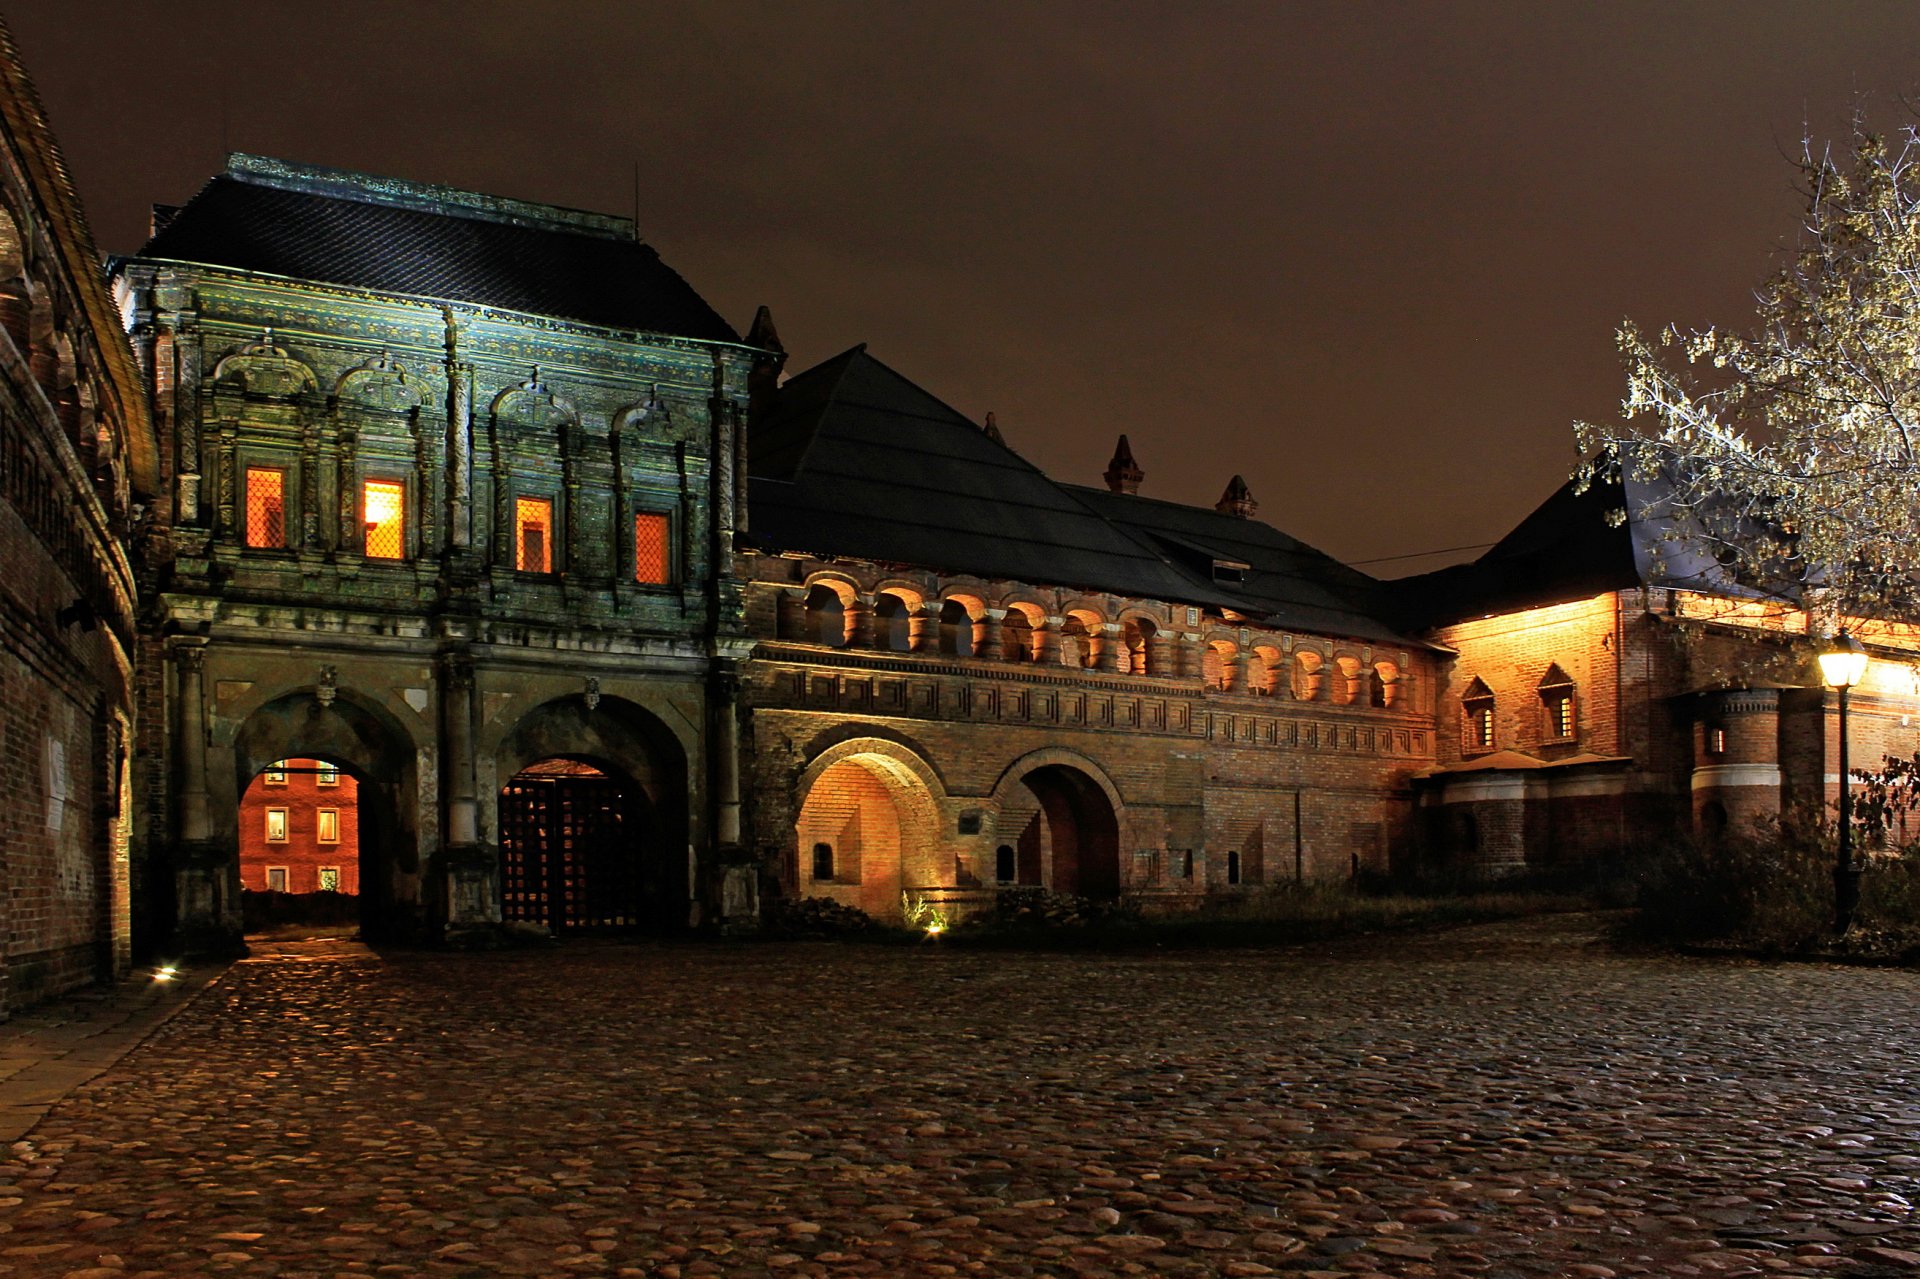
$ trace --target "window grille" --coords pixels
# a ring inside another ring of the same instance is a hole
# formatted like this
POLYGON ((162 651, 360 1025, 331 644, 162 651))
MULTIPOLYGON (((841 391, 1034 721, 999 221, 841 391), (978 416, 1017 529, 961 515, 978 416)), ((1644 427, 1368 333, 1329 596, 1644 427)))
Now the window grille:
POLYGON ((246 473, 245 545, 255 548, 280 548, 286 546, 285 505, 285 472, 279 469, 248 467, 246 473))
POLYGON ((546 499, 518 498, 516 502, 516 567, 520 572, 552 573, 552 502, 546 499))
POLYGON ((406 485, 399 481, 367 480, 363 487, 363 517, 365 524, 364 554, 371 558, 400 559, 405 555, 404 529, 406 485))
POLYGON ((635 516, 634 548, 635 580, 640 583, 665 585, 671 582, 670 530, 668 516, 657 513, 640 513, 635 516))

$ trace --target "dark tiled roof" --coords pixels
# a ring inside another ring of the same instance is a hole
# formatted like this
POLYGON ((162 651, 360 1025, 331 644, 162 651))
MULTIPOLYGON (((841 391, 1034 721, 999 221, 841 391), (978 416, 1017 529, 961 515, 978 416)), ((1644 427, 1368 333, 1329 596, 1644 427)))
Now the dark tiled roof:
POLYGON ((1269 618, 1274 625, 1324 634, 1383 640, 1400 640, 1400 634, 1379 620, 1378 582, 1265 523, 1208 509, 1079 486, 1066 488, 1112 522, 1154 546, 1186 572, 1203 580, 1213 578, 1216 561, 1245 566, 1242 582, 1216 582, 1213 587, 1231 597, 1238 612, 1269 618))
POLYGON ((290 188, 224 175, 213 179, 141 249, 140 257, 200 263, 353 287, 491 306, 609 327, 736 343, 739 335, 648 247, 629 238, 486 218, 460 209, 407 207, 373 198, 290 188))
POLYGON ((1228 608, 1302 629, 1363 638, 1400 638, 1348 598, 1372 581, 1267 526, 1206 511, 1056 483, 976 425, 858 347, 787 381, 774 405, 753 427, 749 541, 759 548, 917 565, 947 571, 1228 608), (1235 559, 1254 565, 1246 584, 1213 582, 1213 558, 1235 559))

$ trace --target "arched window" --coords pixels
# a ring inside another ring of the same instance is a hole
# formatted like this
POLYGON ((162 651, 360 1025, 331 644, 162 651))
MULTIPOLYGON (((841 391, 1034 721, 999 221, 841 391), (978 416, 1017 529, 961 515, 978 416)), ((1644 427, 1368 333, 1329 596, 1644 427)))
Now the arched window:
POLYGON ((967 658, 974 655, 975 638, 974 619, 966 604, 957 599, 949 598, 942 603, 939 618, 939 652, 967 658))
POLYGON ((806 637, 810 642, 837 647, 844 646, 847 640, 845 608, 842 597, 828 586, 816 584, 809 590, 806 600, 806 637))
POLYGON ((1257 695, 1270 696, 1279 691, 1280 675, 1285 666, 1285 659, 1278 649, 1270 645, 1262 645, 1254 648, 1249 664, 1245 683, 1247 691, 1257 695))
POLYGON ((1151 620, 1139 618, 1129 618, 1123 624, 1121 640, 1124 650, 1121 669, 1127 673, 1138 675, 1162 674, 1152 667, 1152 641, 1158 629, 1151 620))
POLYGON ((1347 705, 1355 704, 1361 696, 1361 664, 1354 657, 1344 656, 1335 660, 1338 674, 1334 682, 1334 699, 1337 703, 1347 705))
POLYGON ((1229 885, 1238 885, 1241 881, 1241 853, 1237 850, 1229 850, 1227 856, 1227 881, 1229 885))
POLYGON ((1027 663, 1035 660, 1035 636, 1032 618, 1024 608, 1016 605, 1009 608, 1002 627, 1003 660, 1012 663, 1027 663))
POLYGON ((881 593, 876 598, 874 612, 874 648, 881 651, 905 652, 911 649, 911 621, 912 605, 901 596, 891 593, 881 593))
POLYGON ((826 842, 818 842, 812 846, 812 871, 811 878, 815 881, 831 881, 834 877, 834 851, 832 845, 826 842))
POLYGON ((1548 740, 1571 740, 1576 738, 1578 726, 1575 687, 1570 678, 1555 664, 1551 663, 1538 688, 1545 716, 1545 735, 1548 740))
POLYGON ((1222 692, 1234 691, 1237 653, 1235 644, 1226 640, 1216 640, 1208 644, 1202 655, 1203 679, 1207 687, 1222 692))
POLYGON ((1097 665, 1098 646, 1103 640, 1096 634, 1100 621, 1097 614, 1082 610, 1068 613, 1062 622, 1062 663, 1066 665, 1092 669, 1097 665))
POLYGON ((1468 686, 1463 696, 1464 723, 1462 737, 1464 748, 1468 750, 1492 750, 1495 743, 1495 698, 1490 688, 1476 676, 1468 686))

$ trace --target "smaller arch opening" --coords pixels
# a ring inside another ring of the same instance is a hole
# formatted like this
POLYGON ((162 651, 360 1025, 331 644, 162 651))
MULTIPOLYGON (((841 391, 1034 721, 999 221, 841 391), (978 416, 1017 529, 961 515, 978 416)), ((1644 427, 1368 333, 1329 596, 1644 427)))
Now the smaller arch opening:
POLYGON ((1296 700, 1309 701, 1320 700, 1324 687, 1324 660, 1319 653, 1303 650, 1295 654, 1293 666, 1293 693, 1296 700))
POLYGON ((1003 660, 1012 663, 1029 663, 1037 660, 1038 629, 1036 625, 1037 612, 1028 606, 1015 604, 1009 607, 1002 629, 1003 660))
POLYGON ((845 602, 841 594, 824 584, 816 584, 809 589, 805 603, 805 638, 811 642, 833 647, 844 647, 848 638, 845 602))

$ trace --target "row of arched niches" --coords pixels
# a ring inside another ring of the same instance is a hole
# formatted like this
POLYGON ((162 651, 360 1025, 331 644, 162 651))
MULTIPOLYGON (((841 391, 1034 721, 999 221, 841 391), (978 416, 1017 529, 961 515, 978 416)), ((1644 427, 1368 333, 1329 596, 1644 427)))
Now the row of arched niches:
POLYGON ((1122 675, 1200 679, 1207 688, 1220 692, 1390 709, 1406 705, 1411 684, 1403 656, 1384 657, 1368 649, 1238 627, 1218 619, 1183 630, 1135 605, 1110 616, 1090 603, 1051 614, 1042 605, 1026 600, 989 601, 969 594, 922 595, 906 587, 865 593, 843 580, 820 578, 805 587, 783 589, 777 601, 776 636, 782 640, 857 651, 934 654, 1007 663, 1069 667, 1122 675))
POLYGON ((89 342, 77 304, 60 305, 54 284, 56 265, 42 259, 53 250, 48 246, 30 246, 12 212, 0 202, 0 324, 53 409, 56 420, 87 471, 116 533, 126 533, 131 496, 128 446, 106 414, 99 412, 100 393, 77 347, 89 342))

